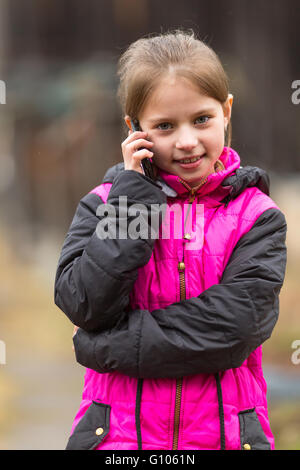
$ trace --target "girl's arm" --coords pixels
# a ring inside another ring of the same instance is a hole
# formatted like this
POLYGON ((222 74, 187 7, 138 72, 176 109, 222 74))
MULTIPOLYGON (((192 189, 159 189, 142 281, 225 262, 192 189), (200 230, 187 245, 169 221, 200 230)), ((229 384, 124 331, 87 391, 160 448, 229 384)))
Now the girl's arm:
POLYGON ((278 209, 268 209, 260 216, 249 232, 240 239, 235 248, 225 270, 220 284, 212 286, 197 297, 182 301, 151 313, 143 310, 135 310, 127 314, 120 315, 119 322, 112 330, 99 333, 88 333, 80 328, 73 339, 77 361, 81 364, 102 373, 116 370, 132 377, 181 377, 185 375, 201 373, 214 373, 224 370, 239 367, 254 350, 270 337, 278 317, 279 305, 279 293, 283 283, 286 264, 286 224, 284 215, 278 209))
POLYGON ((55 279, 55 303, 68 317, 74 324, 88 331, 103 330, 113 327, 123 310, 128 306, 130 293, 137 277, 138 268, 147 264, 151 256, 155 241, 154 226, 151 237, 134 239, 128 235, 131 219, 136 218, 136 214, 131 216, 127 213, 134 204, 143 204, 144 210, 141 215, 147 227, 150 211, 160 211, 162 206, 166 201, 166 197, 159 187, 146 177, 134 170, 121 171, 114 179, 107 202, 109 209, 108 215, 103 212, 103 202, 99 196, 91 193, 85 196, 80 202, 62 248, 55 279), (98 232, 101 227, 101 221, 105 223, 102 228, 108 227, 112 230, 119 230, 121 224, 122 238, 115 237, 113 232, 111 238, 102 239, 98 232), (126 204, 128 209, 120 214, 120 196, 127 196, 126 204))

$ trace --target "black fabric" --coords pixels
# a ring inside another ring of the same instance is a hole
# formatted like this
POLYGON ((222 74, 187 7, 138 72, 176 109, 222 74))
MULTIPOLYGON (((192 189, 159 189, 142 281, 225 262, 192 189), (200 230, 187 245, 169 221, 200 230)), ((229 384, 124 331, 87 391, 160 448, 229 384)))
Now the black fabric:
MULTIPOLYGON (((226 200, 230 201, 230 200, 235 198, 243 192, 246 187, 251 187, 255 186, 263 192, 269 196, 270 179, 266 171, 258 167, 246 166, 236 169, 234 173, 223 180, 222 185, 224 187, 229 187, 230 193, 226 200)), ((114 179, 120 172, 124 171, 124 162, 117 164, 109 169, 107 171, 103 179, 103 183, 112 183, 114 179)))
POLYGON ((241 450, 245 450, 244 445, 247 444, 252 448, 248 450, 271 450, 271 446, 270 443, 265 435, 255 410, 254 408, 248 410, 244 410, 238 413, 239 420, 240 426, 240 432, 241 450))
POLYGON ((115 177, 120 173, 124 171, 124 162, 120 162, 107 170, 102 181, 102 183, 112 183, 115 177))
POLYGON ((109 432, 110 422, 110 414, 111 406, 94 401, 93 401, 75 428, 67 443, 66 450, 93 450, 98 446, 109 432), (98 428, 103 428, 103 433, 98 436, 96 432, 98 428))
MULTIPOLYGON (((115 170, 115 176, 107 202, 115 209, 116 216, 96 216, 103 202, 97 194, 89 194, 80 201, 73 220, 64 242, 57 268, 55 283, 55 303, 68 317, 74 324, 88 331, 110 328, 115 325, 119 317, 119 313, 125 309, 129 302, 129 295, 136 279, 138 268, 147 264, 151 256, 155 241, 155 233, 147 239, 131 239, 128 235, 125 239, 115 238, 100 239, 97 233, 97 226, 101 220, 105 220, 109 224, 117 223, 117 231, 122 221, 123 215, 119 213, 119 196, 127 196, 127 208, 138 202, 144 205, 149 213, 154 211, 157 204, 157 211, 161 211, 162 206, 166 201, 166 197, 159 187, 138 172, 133 171, 119 172, 115 170)), ((127 228, 133 218, 127 215, 127 228)), ((150 215, 146 213, 141 215, 146 218, 150 215)))
POLYGON ((270 181, 269 177, 265 170, 261 169, 257 167, 245 166, 237 169, 233 174, 228 177, 222 182, 222 186, 225 187, 227 186, 231 189, 229 194, 223 201, 227 206, 230 201, 240 195, 246 187, 251 187, 255 186, 263 192, 269 196, 270 181))
POLYGON ((270 337, 278 317, 279 305, 278 297, 283 283, 286 265, 286 223, 284 215, 278 209, 269 209, 260 216, 249 232, 239 240, 226 267, 220 284, 212 286, 200 295, 151 312, 144 310, 136 310, 120 313, 118 325, 108 331, 89 333, 79 328, 74 338, 75 353, 78 362, 101 373, 117 370, 129 376, 146 378, 175 377, 200 373, 216 373, 223 370, 239 367, 250 354, 254 350, 270 337))

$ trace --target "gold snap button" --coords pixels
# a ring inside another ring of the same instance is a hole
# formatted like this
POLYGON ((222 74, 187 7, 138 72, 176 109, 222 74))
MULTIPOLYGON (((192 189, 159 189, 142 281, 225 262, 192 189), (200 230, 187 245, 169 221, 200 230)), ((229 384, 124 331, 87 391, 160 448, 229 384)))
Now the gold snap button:
POLYGON ((104 430, 104 429, 100 427, 98 428, 97 428, 95 432, 97 436, 98 435, 99 436, 103 434, 104 430))
POLYGON ((246 442, 243 446, 243 449, 246 450, 251 450, 251 445, 247 443, 246 442))
POLYGON ((182 237, 186 240, 191 240, 192 237, 191 236, 189 233, 184 234, 184 237, 182 237))

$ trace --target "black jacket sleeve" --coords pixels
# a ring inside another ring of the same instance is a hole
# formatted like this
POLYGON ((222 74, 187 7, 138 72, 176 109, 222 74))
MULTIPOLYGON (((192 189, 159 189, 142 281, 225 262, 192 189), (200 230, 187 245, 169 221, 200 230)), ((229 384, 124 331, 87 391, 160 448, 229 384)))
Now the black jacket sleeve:
POLYGON ((278 209, 269 209, 260 216, 249 232, 239 240, 224 271, 221 283, 211 287, 196 297, 173 304, 164 309, 160 309, 150 312, 143 310, 135 310, 121 316, 115 328, 101 333, 88 333, 80 328, 73 339, 77 361, 81 364, 102 373, 116 370, 132 377, 181 377, 187 375, 201 373, 214 373, 224 370, 239 367, 249 355, 270 336, 278 317, 279 305, 279 294, 283 283, 286 264, 286 249, 285 245, 286 225, 284 216, 278 209))
POLYGON ((222 186, 228 187, 229 191, 228 196, 224 200, 226 207, 230 201, 230 200, 234 199, 241 194, 246 187, 251 187, 255 186, 259 189, 264 193, 269 196, 270 179, 266 171, 258 167, 246 166, 245 167, 241 167, 235 170, 233 174, 229 176, 222 182, 222 186))
POLYGON ((68 317, 73 323, 87 331, 106 329, 112 327, 118 319, 120 314, 127 306, 129 302, 129 296, 137 276, 137 269, 148 262, 151 256, 160 223, 151 225, 152 232, 145 234, 145 238, 135 238, 128 236, 131 221, 136 218, 138 213, 133 209, 135 204, 143 204, 140 214, 145 226, 149 225, 150 212, 158 212, 158 222, 162 216, 161 212, 166 201, 166 196, 156 184, 140 173, 129 170, 120 172, 114 179, 105 208, 110 210, 105 213, 103 202, 98 195, 90 193, 83 198, 80 202, 62 248, 55 279, 55 303, 68 317), (121 196, 126 196, 126 200, 119 204, 121 196), (120 238, 115 236, 115 231, 120 234, 120 238), (106 239, 105 231, 110 232, 106 239))

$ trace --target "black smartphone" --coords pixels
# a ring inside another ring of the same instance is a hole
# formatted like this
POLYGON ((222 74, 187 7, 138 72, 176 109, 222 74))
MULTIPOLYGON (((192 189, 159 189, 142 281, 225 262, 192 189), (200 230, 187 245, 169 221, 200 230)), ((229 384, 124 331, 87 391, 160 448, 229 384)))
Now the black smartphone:
MULTIPOLYGON (((149 159, 150 158, 144 158, 141 162, 142 168, 145 175, 154 181, 155 181, 156 177, 155 176, 155 172, 152 164, 149 159)), ((138 120, 131 120, 132 131, 142 131, 138 120)), ((142 146, 141 149, 143 148, 142 146)))

